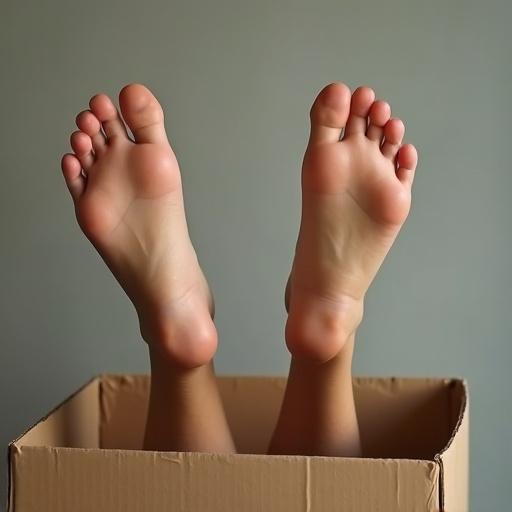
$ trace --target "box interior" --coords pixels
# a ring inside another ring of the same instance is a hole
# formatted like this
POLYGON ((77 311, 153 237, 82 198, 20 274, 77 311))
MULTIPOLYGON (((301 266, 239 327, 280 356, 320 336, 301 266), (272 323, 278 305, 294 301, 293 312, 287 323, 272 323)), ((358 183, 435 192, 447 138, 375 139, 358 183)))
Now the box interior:
MULTIPOLYGON (((434 460, 449 444, 465 406, 465 387, 462 381, 455 379, 381 378, 359 378, 354 379, 355 398, 365 457, 434 460)), ((141 449, 150 387, 149 375, 104 375, 89 382, 17 440, 15 446, 41 446, 91 448, 141 449)), ((262 454, 266 451, 278 414, 286 383, 285 377, 228 377, 219 377, 219 387, 239 453, 262 454)))

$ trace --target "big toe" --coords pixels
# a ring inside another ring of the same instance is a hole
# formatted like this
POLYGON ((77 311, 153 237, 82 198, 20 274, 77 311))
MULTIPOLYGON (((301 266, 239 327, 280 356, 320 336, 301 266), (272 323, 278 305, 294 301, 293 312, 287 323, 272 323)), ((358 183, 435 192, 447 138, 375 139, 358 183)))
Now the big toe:
POLYGON ((342 131, 345 126, 349 114, 351 93, 349 88, 344 83, 332 83, 324 88, 318 95, 311 109, 310 115, 311 121, 311 128, 310 143, 330 143, 339 141, 342 131))
POLYGON ((123 117, 133 134, 135 141, 139 143, 168 143, 164 125, 164 116, 162 108, 153 94, 144 86, 140 84, 130 84, 122 89, 119 96, 119 101, 123 117))

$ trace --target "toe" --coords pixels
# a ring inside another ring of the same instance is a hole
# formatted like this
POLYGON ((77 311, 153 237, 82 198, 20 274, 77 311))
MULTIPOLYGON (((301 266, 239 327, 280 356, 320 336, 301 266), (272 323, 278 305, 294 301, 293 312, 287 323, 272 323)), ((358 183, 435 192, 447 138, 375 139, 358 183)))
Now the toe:
POLYGON ((384 127, 384 140, 381 149, 384 156, 393 160, 397 154, 403 139, 405 131, 404 123, 399 119, 391 119, 384 127))
POLYGON ((80 113, 76 118, 76 124, 79 129, 91 137, 93 149, 96 154, 100 154, 105 149, 106 145, 105 137, 101 129, 101 124, 97 117, 89 110, 87 110, 80 113))
POLYGON ((84 192, 85 186, 85 179, 81 172, 82 168, 80 163, 76 156, 71 154, 65 154, 62 159, 61 163, 61 167, 65 181, 73 200, 76 202, 84 192))
POLYGON ((412 185, 418 161, 418 156, 416 148, 411 144, 406 144, 400 148, 397 157, 397 164, 398 168, 396 173, 399 180, 405 185, 410 188, 412 185))
POLYGON ((334 83, 325 87, 318 95, 310 111, 311 126, 310 143, 316 144, 338 142, 340 139, 342 131, 345 126, 349 114, 351 93, 349 88, 344 83, 334 83))
POLYGON ((89 105, 92 112, 101 123, 108 140, 117 138, 126 139, 128 138, 125 126, 116 108, 108 96, 104 94, 98 94, 91 99, 89 105))
POLYGON ((94 162, 94 157, 92 151, 92 143, 91 139, 88 135, 80 131, 76 131, 71 134, 70 140, 71 146, 82 167, 87 172, 94 162))
POLYGON ((375 93, 371 88, 365 87, 359 87, 352 96, 349 116, 345 130, 345 138, 354 134, 365 134, 367 127, 367 120, 370 110, 375 98, 375 93))
POLYGON ((120 93, 119 100, 122 114, 128 126, 132 132, 136 142, 141 143, 168 143, 164 125, 164 116, 163 111, 159 103, 153 94, 144 86, 140 84, 130 84, 122 89, 120 93))
POLYGON ((383 137, 385 124, 389 121, 391 114, 391 110, 390 106, 387 102, 380 100, 373 102, 369 112, 369 125, 366 132, 368 139, 381 143, 383 137))

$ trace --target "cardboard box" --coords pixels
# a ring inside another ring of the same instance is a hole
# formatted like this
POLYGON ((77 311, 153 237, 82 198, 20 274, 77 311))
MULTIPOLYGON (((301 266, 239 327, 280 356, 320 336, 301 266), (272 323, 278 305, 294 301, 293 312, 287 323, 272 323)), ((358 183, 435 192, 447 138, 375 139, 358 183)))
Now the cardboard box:
POLYGON ((388 511, 392 512, 439 511, 456 512, 468 510, 468 404, 466 382, 455 379, 355 378, 354 385, 365 458, 349 458, 263 455, 276 421, 286 379, 261 377, 220 377, 219 382, 228 417, 240 454, 224 455, 201 453, 141 451, 149 388, 149 377, 104 375, 89 382, 9 446, 9 512, 115 512, 168 511, 191 512, 279 512, 388 511))

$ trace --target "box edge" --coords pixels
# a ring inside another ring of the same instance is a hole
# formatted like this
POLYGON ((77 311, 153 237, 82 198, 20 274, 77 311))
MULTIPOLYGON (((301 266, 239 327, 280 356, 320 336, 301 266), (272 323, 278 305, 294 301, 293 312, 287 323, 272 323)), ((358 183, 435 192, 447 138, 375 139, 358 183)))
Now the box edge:
POLYGON ((440 507, 442 512, 446 511, 445 510, 445 472, 443 456, 450 448, 466 416, 466 413, 468 409, 469 395, 469 391, 467 379, 463 378, 451 378, 451 382, 461 383, 464 394, 462 403, 460 407, 458 417, 451 436, 447 443, 440 452, 435 455, 434 460, 440 465, 440 489, 439 487, 440 495, 440 507))
POLYGON ((101 375, 95 375, 83 384, 72 393, 68 395, 43 416, 22 431, 23 432, 10 441, 7 446, 7 463, 8 467, 7 476, 6 512, 14 512, 14 470, 13 472, 14 461, 13 452, 19 452, 18 443, 24 436, 38 425, 43 422, 60 408, 70 401, 80 392, 93 383, 101 378, 101 375))
POLYGON ((7 462, 8 466, 7 477, 7 483, 6 506, 6 512, 14 512, 14 502, 13 469, 13 458, 12 454, 15 445, 11 442, 8 446, 7 453, 7 462))
POLYGON ((17 443, 30 431, 38 425, 46 420, 50 416, 67 403, 87 387, 95 382, 95 381, 100 379, 100 375, 95 375, 97 376, 92 377, 76 390, 65 398, 55 406, 46 414, 34 423, 29 427, 24 430, 20 435, 10 442, 8 446, 14 445, 17 449, 18 447, 17 443))

